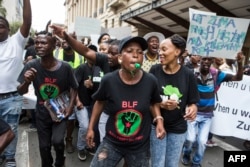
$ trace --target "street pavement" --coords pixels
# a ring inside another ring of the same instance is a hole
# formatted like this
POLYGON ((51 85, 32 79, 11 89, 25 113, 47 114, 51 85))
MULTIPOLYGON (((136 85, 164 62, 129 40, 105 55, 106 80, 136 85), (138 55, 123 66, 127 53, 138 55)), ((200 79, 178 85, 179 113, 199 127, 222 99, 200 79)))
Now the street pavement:
MULTIPOLYGON (((29 129, 29 123, 19 124, 19 137, 16 156, 17 163, 17 167, 39 167, 41 166, 39 150, 37 132, 29 129)), ((243 140, 231 137, 222 138, 215 135, 214 140, 218 145, 218 147, 207 148, 203 160, 202 167, 223 167, 223 154, 225 150, 230 151, 235 151, 244 150, 244 147, 242 146, 243 140)), ((78 152, 76 151, 70 154, 66 153, 66 167, 89 167, 90 162, 93 156, 88 154, 86 161, 80 161, 78 158, 78 152)), ((74 131, 73 138, 73 143, 76 147, 77 132, 78 128, 76 127, 74 131)), ((117 167, 122 167, 123 165, 122 160, 117 167)), ((184 167, 180 162, 178 167, 184 167)), ((52 155, 54 152, 52 148, 52 155)))

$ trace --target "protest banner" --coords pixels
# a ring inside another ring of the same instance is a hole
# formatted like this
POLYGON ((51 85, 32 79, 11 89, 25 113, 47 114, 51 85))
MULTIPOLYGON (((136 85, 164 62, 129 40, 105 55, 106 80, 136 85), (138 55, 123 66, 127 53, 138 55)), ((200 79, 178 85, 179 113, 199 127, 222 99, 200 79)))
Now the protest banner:
POLYGON ((250 83, 250 76, 244 75, 242 81, 232 82, 223 82, 219 89, 217 93, 218 97, 218 101, 216 101, 215 105, 214 116, 212 120, 211 133, 221 136, 231 136, 239 138, 246 140, 250 140, 250 83))
POLYGON ((187 49, 190 54, 200 55, 203 56, 220 57, 225 58, 234 59, 238 52, 241 51, 247 32, 250 20, 241 18, 226 17, 213 15, 213 13, 207 13, 201 12, 200 14, 198 10, 192 10, 191 14, 190 23, 187 42, 187 49))

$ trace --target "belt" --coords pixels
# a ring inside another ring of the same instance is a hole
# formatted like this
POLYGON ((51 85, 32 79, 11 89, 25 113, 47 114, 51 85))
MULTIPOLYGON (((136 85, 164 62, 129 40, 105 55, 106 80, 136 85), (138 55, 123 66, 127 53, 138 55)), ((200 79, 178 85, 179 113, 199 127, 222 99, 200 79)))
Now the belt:
POLYGON ((15 96, 19 95, 17 91, 13 91, 15 92, 1 93, 0 94, 0 100, 2 100, 15 96))

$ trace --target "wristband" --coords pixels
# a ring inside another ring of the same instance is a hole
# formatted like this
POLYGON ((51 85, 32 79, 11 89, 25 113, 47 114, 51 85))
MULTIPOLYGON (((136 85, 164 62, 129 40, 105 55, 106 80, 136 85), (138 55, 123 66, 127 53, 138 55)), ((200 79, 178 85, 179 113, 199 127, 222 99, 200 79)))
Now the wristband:
POLYGON ((161 116, 157 116, 153 119, 153 123, 156 123, 157 119, 162 119, 160 120, 164 121, 164 118, 161 116))

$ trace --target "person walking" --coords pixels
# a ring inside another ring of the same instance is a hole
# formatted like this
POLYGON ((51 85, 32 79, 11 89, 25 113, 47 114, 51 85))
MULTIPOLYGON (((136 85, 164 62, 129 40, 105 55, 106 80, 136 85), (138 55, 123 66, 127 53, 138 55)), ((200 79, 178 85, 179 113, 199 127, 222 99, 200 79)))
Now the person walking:
POLYGON ((67 62, 61 61, 53 57, 53 51, 55 48, 55 44, 56 40, 51 34, 44 31, 37 34, 35 41, 35 46, 37 54, 40 58, 31 61, 26 64, 19 76, 18 81, 21 83, 18 87, 18 91, 20 94, 24 94, 28 92, 28 88, 31 83, 33 83, 34 88, 37 99, 36 110, 37 130, 39 143, 39 147, 42 167, 53 167, 53 158, 51 152, 51 148, 53 144, 56 153, 56 157, 54 165, 56 167, 63 167, 65 164, 64 147, 65 149, 64 139, 66 128, 66 124, 68 116, 72 114, 77 92, 78 84, 74 75, 73 70, 67 62), (48 110, 44 105, 44 102, 49 99, 52 99, 57 97, 61 94, 66 91, 70 92, 69 94, 70 101, 68 106, 61 112, 64 114, 65 118, 60 121, 53 120, 48 110))
POLYGON ((18 137, 18 125, 20 116, 22 109, 23 98, 18 94, 17 89, 18 83, 17 81, 18 75, 22 69, 23 65, 23 54, 25 45, 27 42, 29 34, 32 21, 32 16, 30 0, 23 0, 23 23, 15 34, 9 37, 10 29, 9 22, 4 17, 0 16, 0 66, 1 70, 0 77, 0 118, 9 124, 13 131, 15 135, 15 137, 5 150, 0 158, 0 165, 6 160, 5 167, 16 167, 15 155, 18 137))
POLYGON ((244 56, 242 52, 239 52, 236 57, 236 59, 238 66, 238 72, 234 75, 225 73, 219 70, 214 71, 211 66, 213 61, 213 57, 205 57, 205 56, 201 58, 200 66, 200 70, 195 74, 197 79, 198 89, 200 96, 200 100, 198 104, 198 110, 196 119, 193 121, 188 121, 188 130, 186 140, 183 149, 182 163, 185 165, 189 165, 191 160, 191 165, 193 167, 200 167, 202 162, 206 147, 206 145, 212 120, 214 107, 215 103, 215 95, 216 89, 222 82, 237 81, 242 80, 243 74, 243 64, 244 56), (197 140, 197 144, 196 149, 194 152, 192 160, 191 159, 192 147, 193 143, 197 140))
POLYGON ((99 146, 100 140, 98 128, 96 125, 95 130, 95 137, 96 147, 95 147, 91 149, 87 147, 87 144, 85 139, 86 137, 87 130, 89 123, 89 118, 90 118, 92 114, 92 110, 94 103, 94 101, 91 96, 92 96, 99 87, 100 81, 104 74, 103 73, 100 68, 100 67, 94 65, 92 61, 87 59, 86 63, 80 65, 75 71, 75 75, 79 84, 78 92, 78 96, 76 102, 76 109, 77 107, 76 115, 78 120, 82 120, 79 123, 78 139, 77 143, 78 153, 78 158, 83 161, 87 159, 86 150, 91 154, 94 155, 95 152, 97 147, 99 146))
POLYGON ((161 42, 159 50, 159 58, 161 64, 153 65, 149 72, 153 74, 158 80, 158 89, 161 96, 163 100, 161 103, 161 114, 164 119, 164 128, 166 129, 167 135, 161 140, 158 139, 156 133, 156 126, 152 125, 151 137, 150 139, 151 161, 152 167, 177 167, 179 163, 179 159, 186 136, 187 126, 187 120, 194 120, 196 116, 197 110, 196 104, 199 100, 199 94, 197 88, 197 84, 193 72, 186 67, 179 64, 178 61, 179 57, 185 52, 186 42, 180 35, 176 34, 169 37, 161 42))
POLYGON ((165 135, 165 130, 163 126, 163 119, 160 114, 159 102, 161 102, 160 96, 157 90, 157 79, 140 68, 143 61, 143 52, 147 47, 147 42, 142 37, 130 37, 130 36, 121 40, 119 47, 119 62, 122 68, 104 76, 101 81, 100 86, 96 93, 92 96, 96 101, 94 105, 86 139, 90 148, 96 144, 93 142, 94 134, 94 126, 97 122, 105 105, 109 113, 109 117, 106 126, 106 134, 90 164, 91 167, 97 167, 101 166, 106 167, 115 167, 123 157, 124 158, 128 167, 139 166, 149 167, 149 141, 151 125, 150 125, 153 120, 157 125, 156 132, 159 139, 162 139, 165 135), (150 110, 150 106, 152 106, 152 110, 150 110))

